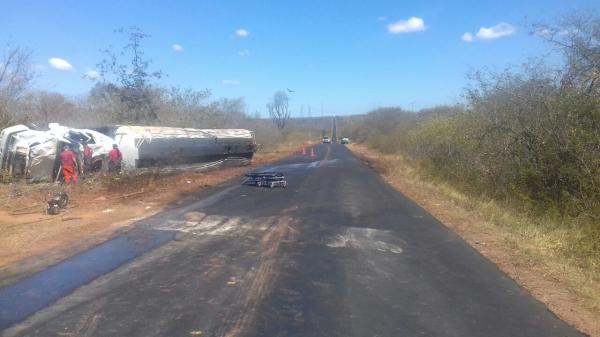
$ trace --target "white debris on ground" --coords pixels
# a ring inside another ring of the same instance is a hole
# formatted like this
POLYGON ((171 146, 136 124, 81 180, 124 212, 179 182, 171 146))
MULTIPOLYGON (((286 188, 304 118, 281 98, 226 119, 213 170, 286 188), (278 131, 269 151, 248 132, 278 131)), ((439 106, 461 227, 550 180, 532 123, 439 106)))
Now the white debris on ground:
POLYGON ((403 251, 401 247, 395 244, 385 241, 390 241, 392 234, 390 231, 380 230, 369 228, 347 228, 344 234, 336 235, 327 245, 328 247, 335 248, 351 248, 365 250, 369 250, 399 254, 403 251))

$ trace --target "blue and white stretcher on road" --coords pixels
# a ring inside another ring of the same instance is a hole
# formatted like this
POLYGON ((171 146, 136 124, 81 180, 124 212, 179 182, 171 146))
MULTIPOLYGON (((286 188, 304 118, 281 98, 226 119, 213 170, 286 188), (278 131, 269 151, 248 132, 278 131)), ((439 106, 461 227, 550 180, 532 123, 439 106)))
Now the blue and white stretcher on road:
POLYGON ((268 188, 280 187, 284 188, 287 186, 287 182, 283 173, 277 172, 253 172, 251 173, 245 174, 245 179, 243 183, 245 185, 251 185, 261 187, 270 187, 268 188))

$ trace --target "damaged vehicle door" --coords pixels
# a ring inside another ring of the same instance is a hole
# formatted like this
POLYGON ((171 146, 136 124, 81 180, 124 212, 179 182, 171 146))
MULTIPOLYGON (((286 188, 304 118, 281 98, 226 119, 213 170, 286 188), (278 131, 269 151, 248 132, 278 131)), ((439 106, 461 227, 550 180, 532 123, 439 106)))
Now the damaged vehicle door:
POLYGON ((24 125, 16 125, 7 128, 3 130, 0 134, 0 169, 5 170, 9 172, 11 171, 13 153, 9 150, 15 142, 14 135, 20 132, 25 131, 30 129, 24 125))
POLYGON ((4 169, 13 176, 25 178, 29 180, 38 181, 52 180, 55 167, 58 140, 55 136, 43 131, 33 130, 23 125, 19 125, 2 130, 0 147, 2 151, 1 154, 0 168, 4 169))

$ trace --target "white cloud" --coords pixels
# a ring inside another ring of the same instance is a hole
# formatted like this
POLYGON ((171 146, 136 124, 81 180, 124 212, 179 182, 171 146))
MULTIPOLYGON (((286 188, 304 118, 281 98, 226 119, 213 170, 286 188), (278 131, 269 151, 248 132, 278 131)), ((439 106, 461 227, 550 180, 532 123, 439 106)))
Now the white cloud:
POLYGON ((231 85, 235 86, 240 85, 240 81, 236 79, 230 79, 228 80, 224 80, 221 82, 225 85, 231 85))
POLYGON ((462 35, 461 39, 466 42, 472 42, 473 40, 473 35, 471 33, 467 32, 462 35))
POLYGON ((236 36, 244 38, 250 35, 250 32, 245 29, 241 28, 239 29, 237 29, 235 33, 236 35, 236 36))
POLYGON ((99 72, 95 70, 91 69, 88 69, 84 74, 84 78, 88 79, 93 81, 99 78, 100 76, 99 72))
POLYGON ((250 55, 250 50, 246 49, 238 51, 238 55, 241 57, 245 57, 250 55))
POLYGON ((184 49, 181 45, 177 44, 173 44, 172 47, 173 51, 178 52, 184 51, 182 50, 184 49))
POLYGON ((414 32, 423 31, 427 29, 423 19, 418 17, 411 17, 407 20, 400 20, 387 26, 388 31, 393 34, 407 33, 414 32))
POLYGON ((498 24, 489 28, 485 27, 481 27, 477 33, 476 36, 477 39, 487 40, 488 39, 496 39, 502 37, 511 35, 515 33, 516 29, 511 25, 507 23, 502 22, 498 24))
MULTIPOLYGON (((464 42, 472 42, 476 40, 488 40, 495 39, 507 36, 513 35, 516 31, 515 27, 507 23, 502 22, 492 27, 481 27, 478 32, 474 35, 469 32, 464 33, 461 38, 464 42)), ((544 37, 551 33, 548 29, 542 29, 535 32, 536 35, 544 37)))
POLYGON ((66 71, 74 69, 73 68, 73 66, 67 61, 63 59, 54 57, 47 60, 50 65, 50 66, 58 70, 62 70, 66 71))
POLYGON ((386 21, 387 19, 387 17, 385 16, 381 16, 377 17, 377 20, 380 21, 386 21))

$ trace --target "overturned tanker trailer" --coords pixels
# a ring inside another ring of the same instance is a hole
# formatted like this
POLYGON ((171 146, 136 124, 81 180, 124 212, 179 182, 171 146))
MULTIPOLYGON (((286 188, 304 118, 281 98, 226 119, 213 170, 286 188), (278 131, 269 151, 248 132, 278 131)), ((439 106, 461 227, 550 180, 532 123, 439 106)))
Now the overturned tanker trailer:
POLYGON ((0 134, 0 168, 13 176, 25 178, 29 181, 52 181, 59 177, 60 164, 59 155, 64 145, 70 145, 81 161, 84 142, 93 149, 92 171, 98 171, 107 169, 107 157, 114 144, 118 144, 123 156, 122 168, 126 170, 141 168, 167 166, 171 167, 192 164, 216 162, 225 159, 239 159, 244 158, 246 163, 251 159, 256 149, 254 132, 243 129, 202 129, 138 126, 115 126, 90 129, 78 129, 50 123, 47 130, 39 130, 36 126, 17 125, 4 129, 0 134))
POLYGON ((239 158, 251 159, 256 149, 255 137, 252 131, 244 129, 203 129, 145 126, 118 126, 101 130, 113 138, 121 151, 123 156, 123 169, 129 169, 202 163, 206 163, 224 159, 239 158))

